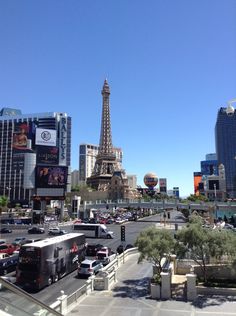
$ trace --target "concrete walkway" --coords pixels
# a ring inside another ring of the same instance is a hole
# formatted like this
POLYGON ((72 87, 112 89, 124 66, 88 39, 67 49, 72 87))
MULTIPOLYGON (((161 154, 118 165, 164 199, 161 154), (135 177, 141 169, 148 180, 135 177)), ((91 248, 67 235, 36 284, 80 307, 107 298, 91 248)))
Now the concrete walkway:
POLYGON ((79 315, 84 316, 153 316, 224 316, 236 316, 236 297, 200 297, 194 302, 186 302, 182 300, 175 300, 159 301, 151 299, 148 290, 149 278, 152 274, 152 265, 146 262, 141 264, 137 264, 138 255, 132 255, 119 269, 117 275, 117 282, 110 291, 95 291, 81 300, 77 307, 67 314, 69 316, 75 316, 79 315))

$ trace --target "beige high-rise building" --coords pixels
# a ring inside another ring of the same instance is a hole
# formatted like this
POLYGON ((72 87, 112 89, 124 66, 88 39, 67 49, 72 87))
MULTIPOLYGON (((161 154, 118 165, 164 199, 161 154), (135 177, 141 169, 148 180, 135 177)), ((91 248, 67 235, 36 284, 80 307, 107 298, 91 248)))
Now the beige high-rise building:
MULTIPOLYGON (((98 145, 90 144, 82 144, 80 145, 79 156, 79 182, 86 183, 87 178, 89 178, 92 174, 95 165, 97 154, 98 156, 99 147, 98 145)), ((113 151, 113 152, 116 157, 117 161, 121 166, 122 163, 123 153, 121 148, 115 147, 114 146, 113 151)))
POLYGON ((71 173, 71 186, 72 188, 78 185, 79 183, 79 170, 73 170, 71 173))
POLYGON ((129 187, 133 189, 137 189, 137 176, 135 175, 127 175, 128 183, 129 187))

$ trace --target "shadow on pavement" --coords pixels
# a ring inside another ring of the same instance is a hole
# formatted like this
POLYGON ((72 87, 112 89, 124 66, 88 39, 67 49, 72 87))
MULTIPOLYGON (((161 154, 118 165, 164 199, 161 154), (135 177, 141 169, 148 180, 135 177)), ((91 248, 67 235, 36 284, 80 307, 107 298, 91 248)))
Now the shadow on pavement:
POLYGON ((192 304, 194 307, 203 308, 211 306, 217 306, 221 305, 226 302, 236 302, 236 298, 232 296, 219 296, 214 295, 210 296, 198 296, 198 297, 192 304))
POLYGON ((149 291, 149 282, 150 278, 146 277, 141 279, 135 280, 125 280, 121 286, 118 285, 113 289, 114 297, 125 297, 135 299, 144 298, 148 298, 146 297, 150 296, 149 291))

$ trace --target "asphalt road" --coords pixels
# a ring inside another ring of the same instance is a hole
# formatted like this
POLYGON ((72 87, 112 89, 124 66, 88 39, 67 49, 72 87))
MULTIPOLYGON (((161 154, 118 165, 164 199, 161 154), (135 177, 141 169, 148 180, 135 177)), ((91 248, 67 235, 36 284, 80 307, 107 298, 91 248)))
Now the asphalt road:
MULTIPOLYGON (((86 279, 78 279, 76 270, 49 287, 46 287, 39 292, 35 293, 30 293, 36 298, 48 305, 52 304, 60 295, 60 291, 63 290, 69 295, 76 291, 79 288, 86 282, 86 279)), ((146 228, 150 226, 155 225, 160 222, 161 216, 159 215, 154 215, 147 217, 143 218, 136 222, 127 222, 124 224, 126 228, 126 239, 125 244, 131 244, 133 245, 139 233, 146 228)), ((106 239, 86 238, 87 243, 100 243, 111 248, 114 252, 121 243, 120 238, 120 225, 114 224, 110 224, 112 225, 107 225, 108 229, 114 232, 114 239, 106 239)), ((5 234, 0 237, 7 240, 8 242, 12 242, 15 238, 23 236, 29 238, 48 238, 47 229, 45 234, 28 234, 26 230, 20 230, 16 228, 11 234, 5 234)), ((179 225, 183 225, 184 221, 181 219, 180 212, 172 211, 170 220, 166 222, 166 228, 170 227, 170 223, 174 223, 178 222, 179 225)), ((62 228, 69 232, 73 231, 73 226, 63 226, 62 228)))

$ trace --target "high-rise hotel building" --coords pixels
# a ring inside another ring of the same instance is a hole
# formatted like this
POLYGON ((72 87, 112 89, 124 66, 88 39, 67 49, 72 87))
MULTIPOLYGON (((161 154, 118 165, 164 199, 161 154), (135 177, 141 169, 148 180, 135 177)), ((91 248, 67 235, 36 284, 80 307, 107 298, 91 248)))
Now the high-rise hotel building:
MULTIPOLYGON (((99 147, 98 145, 88 144, 81 144, 79 150, 79 174, 80 182, 82 182, 86 183, 87 178, 89 178, 92 174, 95 165, 96 159, 97 156, 99 151, 99 147)), ((117 160, 120 165, 122 164, 122 160, 123 154, 122 149, 114 146, 113 150, 117 160)))
POLYGON ((223 165, 225 174, 226 185, 226 189, 227 197, 234 198, 236 197, 236 115, 235 111, 233 107, 229 105, 227 108, 221 107, 218 112, 217 119, 215 127, 215 134, 216 150, 218 165, 223 165))
POLYGON ((8 108, 3 108, 0 112, 0 195, 8 196, 11 202, 30 205, 33 200, 34 202, 49 201, 55 199, 63 200, 66 192, 70 189, 71 134, 71 118, 65 113, 50 112, 46 113, 22 114, 20 110, 8 108))

